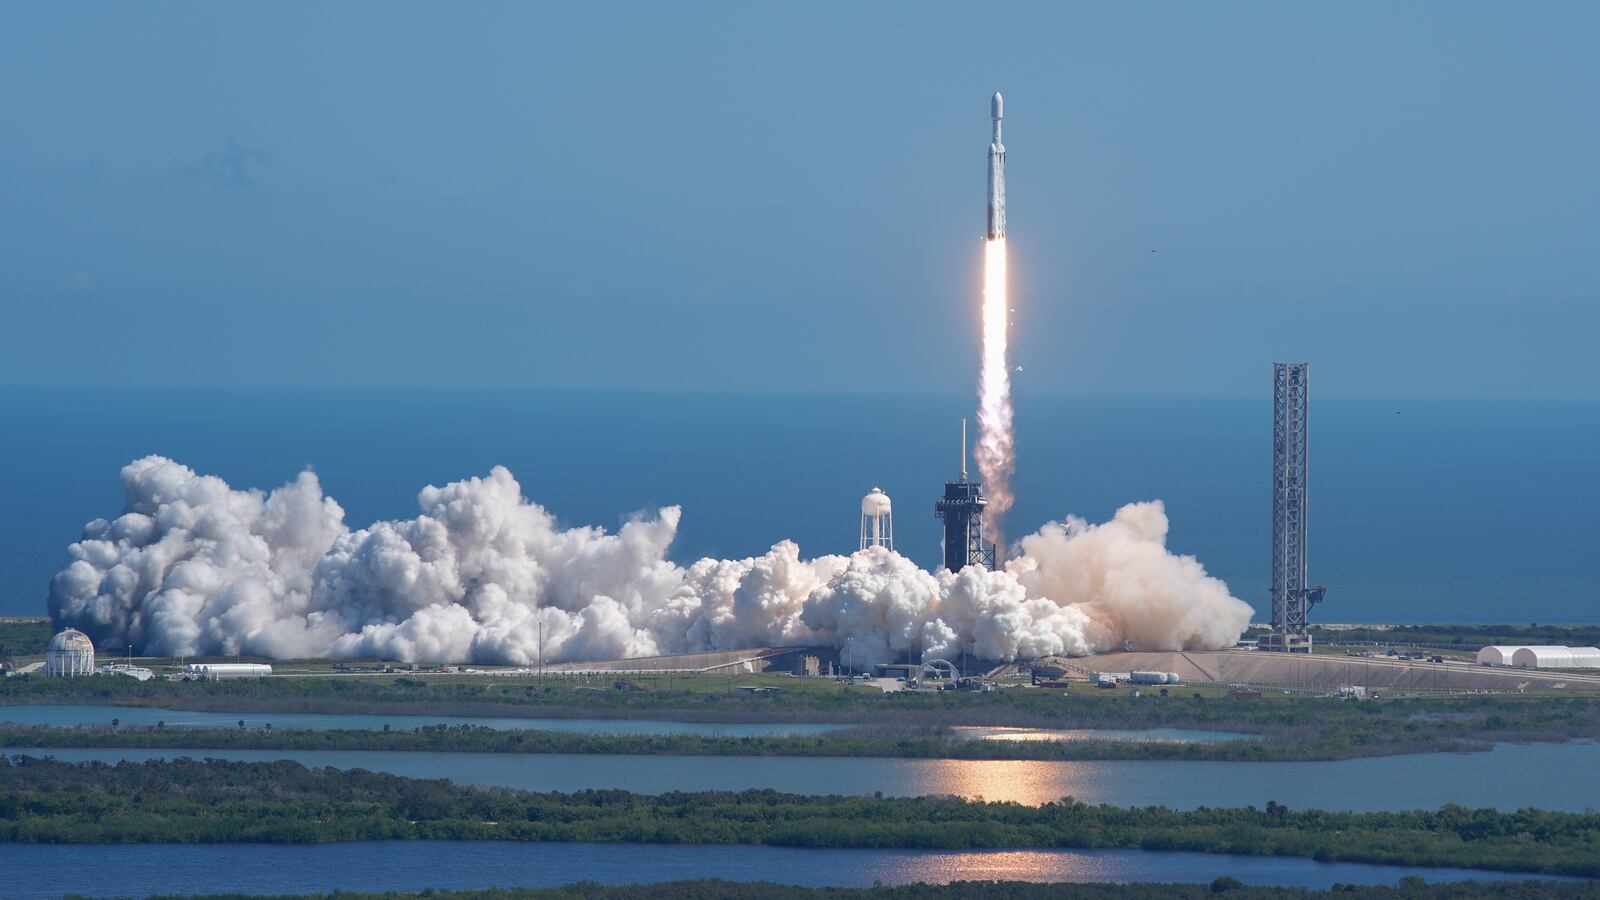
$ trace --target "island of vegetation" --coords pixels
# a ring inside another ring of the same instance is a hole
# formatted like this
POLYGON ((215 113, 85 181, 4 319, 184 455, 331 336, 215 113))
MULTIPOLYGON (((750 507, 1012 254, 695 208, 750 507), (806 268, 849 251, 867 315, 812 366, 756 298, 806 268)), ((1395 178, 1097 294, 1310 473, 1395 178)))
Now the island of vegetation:
POLYGON ((863 725, 861 729, 809 737, 739 738, 708 736, 597 736, 480 730, 456 733, 448 741, 431 731, 221 734, 207 729, 199 736, 174 729, 0 729, 0 746, 449 750, 490 752, 633 753, 938 757, 977 759, 1160 759, 1245 761, 1330 760, 1393 754, 1480 750, 1505 741, 1556 741, 1600 737, 1600 696, 1569 694, 1426 695, 1359 702, 1281 693, 1253 701, 1235 700, 1211 686, 1147 693, 1013 689, 986 694, 967 692, 862 692, 821 679, 766 678, 779 691, 745 694, 730 679, 632 678, 626 680, 521 682, 494 677, 275 678, 227 682, 139 682, 130 678, 47 679, 23 676, 0 680, 0 722, 6 705, 46 703, 98 704, 207 710, 258 716, 313 712, 406 715, 536 716, 550 718, 652 718, 702 722, 816 722, 863 725), (1096 740, 1021 742, 961 740, 945 729, 959 725, 1095 729, 1189 728, 1247 733, 1256 740, 1209 743, 1150 743, 1096 740))
POLYGON ((1483 869, 1590 877, 1600 876, 1600 815, 1521 810, 1510 813, 1451 806, 1432 812, 1348 813, 1291 810, 1272 802, 1266 808, 1175 810, 1084 805, 1068 798, 1039 806, 945 798, 798 796, 769 791, 670 793, 656 797, 612 790, 549 793, 462 787, 443 780, 418 780, 360 770, 308 769, 294 762, 248 763, 183 760, 107 765, 10 756, 0 767, 0 842, 95 843, 288 842, 415 839, 652 843, 753 844, 790 847, 945 849, 1046 848, 1117 848, 1304 857, 1325 861, 1483 869))
POLYGON ((1203 742, 1110 740, 1086 738, 1063 740, 987 740, 971 738, 944 726, 863 726, 815 734, 784 736, 733 736, 697 734, 610 735, 567 731, 493 728, 475 725, 430 725, 407 729, 274 729, 268 724, 258 728, 176 728, 163 726, 109 725, 55 726, 0 724, 0 750, 81 748, 194 750, 379 751, 556 754, 831 757, 1049 761, 1136 760, 1261 762, 1332 760, 1397 753, 1483 750, 1493 746, 1484 739, 1493 735, 1458 722, 1439 729, 1386 733, 1376 728, 1361 731, 1326 728, 1307 734, 1272 739, 1203 742))

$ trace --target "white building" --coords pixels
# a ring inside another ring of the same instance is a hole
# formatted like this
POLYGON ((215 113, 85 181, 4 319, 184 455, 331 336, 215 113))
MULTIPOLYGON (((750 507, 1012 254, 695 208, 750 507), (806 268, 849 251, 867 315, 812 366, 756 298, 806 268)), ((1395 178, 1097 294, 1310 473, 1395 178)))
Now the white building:
POLYGON ((71 627, 51 637, 45 649, 44 674, 48 677, 80 677, 94 674, 94 650, 92 642, 85 634, 71 627))
POLYGON ((1600 648, 1588 647, 1579 648, 1550 645, 1496 645, 1482 648, 1477 653, 1477 663, 1487 666, 1503 666, 1540 669, 1600 668, 1600 648))
POLYGON ((214 663, 190 664, 185 667, 186 675, 210 681, 244 679, 270 676, 273 668, 267 664, 214 663))

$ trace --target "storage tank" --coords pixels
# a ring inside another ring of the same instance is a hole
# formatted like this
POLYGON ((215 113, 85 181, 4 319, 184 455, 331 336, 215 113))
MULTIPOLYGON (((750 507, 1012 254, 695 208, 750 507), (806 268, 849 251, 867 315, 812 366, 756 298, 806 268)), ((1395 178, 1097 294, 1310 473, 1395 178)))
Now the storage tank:
POLYGON ((211 681, 244 679, 271 676, 272 666, 265 664, 218 663, 204 663, 202 664, 191 664, 186 667, 186 673, 211 681))
POLYGON ((879 546, 893 550, 893 528, 892 505, 890 497, 877 486, 863 497, 861 505, 861 524, 859 549, 864 550, 879 546))
POLYGON ((1167 676, 1165 672, 1153 671, 1133 671, 1130 675, 1129 679, 1131 683, 1142 685, 1161 685, 1167 683, 1167 676))
POLYGON ((82 677, 94 674, 94 650, 92 642, 85 634, 72 628, 68 628, 50 638, 45 649, 44 674, 49 677, 82 677))

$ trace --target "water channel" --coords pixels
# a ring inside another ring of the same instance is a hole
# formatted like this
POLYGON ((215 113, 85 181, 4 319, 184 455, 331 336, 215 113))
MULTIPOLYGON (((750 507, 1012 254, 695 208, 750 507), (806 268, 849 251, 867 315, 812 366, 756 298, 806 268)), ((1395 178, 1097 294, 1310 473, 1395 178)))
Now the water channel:
POLYGON ((1414 873, 1433 881, 1529 879, 1533 876, 1455 869, 1422 869, 1347 863, 1319 863, 1308 859, 1121 850, 1079 851, 970 851, 846 850, 707 845, 548 844, 502 842, 390 841, 305 845, 233 844, 197 845, 0 845, 0 871, 5 872, 7 896, 16 900, 54 900, 67 893, 95 897, 209 893, 224 890, 260 895, 299 894, 339 890, 390 891, 554 886, 585 880, 616 884, 711 878, 840 887, 962 880, 1022 880, 1040 882, 1160 882, 1205 883, 1226 874, 1252 884, 1326 888, 1338 883, 1391 884, 1414 873))
POLYGON ((1084 802, 1129 806, 1162 805, 1173 808, 1263 806, 1270 800, 1295 808, 1365 811, 1435 809, 1449 803, 1512 810, 1525 806, 1583 812, 1600 798, 1600 743, 1571 742, 1562 744, 1503 744, 1488 752, 1393 756, 1326 762, 1235 763, 1225 762, 1131 761, 1064 762, 802 757, 740 757, 258 750, 31 749, 6 751, 73 761, 108 761, 208 757, 252 761, 292 759, 312 767, 361 768, 420 778, 445 778, 464 784, 494 785, 541 791, 611 788, 645 793, 766 788, 801 794, 955 795, 1037 804, 1071 796, 1084 802))

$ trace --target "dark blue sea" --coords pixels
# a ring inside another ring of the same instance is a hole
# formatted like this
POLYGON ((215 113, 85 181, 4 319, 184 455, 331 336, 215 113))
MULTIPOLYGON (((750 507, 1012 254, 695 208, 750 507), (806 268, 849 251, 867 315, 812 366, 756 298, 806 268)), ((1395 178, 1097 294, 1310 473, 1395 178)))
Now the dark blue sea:
MULTIPOLYGON (((0 388, 0 460, 7 484, 0 507, 0 615, 43 615, 48 582, 86 521, 120 511, 119 468, 137 456, 159 452, 238 486, 275 487, 311 465, 354 525, 415 514, 417 489, 508 465, 529 495, 567 523, 615 527, 632 511, 671 503, 686 509, 676 558, 753 555, 788 536, 808 555, 854 550, 860 494, 878 484, 895 499, 897 547, 926 566, 937 563, 939 527, 931 508, 944 480, 958 473, 959 418, 971 414, 971 397, 938 395, 365 390, 30 388, 0 388)), ((1600 622, 1600 401, 1346 399, 1313 397, 1311 412, 1311 571, 1329 594, 1312 618, 1329 622, 1600 622)), ((1006 524, 1012 538, 1070 512, 1101 521, 1128 500, 1163 499, 1172 521, 1170 547, 1195 556, 1260 611, 1267 592, 1271 402, 1258 397, 1107 398, 1019 396, 1017 503, 1006 524)))

